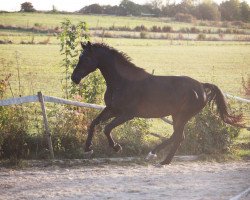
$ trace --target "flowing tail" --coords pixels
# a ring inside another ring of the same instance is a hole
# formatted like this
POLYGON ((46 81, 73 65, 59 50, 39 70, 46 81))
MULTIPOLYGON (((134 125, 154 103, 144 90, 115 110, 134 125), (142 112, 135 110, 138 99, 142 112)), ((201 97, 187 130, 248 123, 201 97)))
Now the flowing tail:
POLYGON ((228 124, 238 127, 245 127, 241 120, 243 120, 242 115, 231 115, 228 113, 228 109, 226 101, 224 96, 221 90, 215 85, 207 83, 204 83, 203 85, 205 89, 209 89, 208 93, 207 91, 208 103, 212 103, 210 102, 213 101, 216 103, 218 112, 223 121, 228 124))

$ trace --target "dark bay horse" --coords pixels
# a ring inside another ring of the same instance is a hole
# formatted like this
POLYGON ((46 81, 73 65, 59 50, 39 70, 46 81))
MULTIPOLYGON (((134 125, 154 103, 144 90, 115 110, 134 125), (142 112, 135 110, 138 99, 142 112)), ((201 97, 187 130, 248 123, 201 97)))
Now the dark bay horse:
POLYGON ((112 118, 114 119, 105 126, 104 132, 107 137, 109 145, 117 152, 122 149, 120 145, 114 142, 111 133, 112 129, 135 117, 146 118, 159 118, 171 115, 173 119, 173 127, 174 131, 171 137, 167 139, 157 146, 149 153, 148 158, 155 157, 157 152, 161 150, 167 145, 173 144, 166 158, 161 163, 162 165, 170 163, 173 157, 184 137, 183 130, 185 125, 191 118, 202 110, 207 103, 213 101, 216 103, 219 115, 225 123, 237 126, 241 126, 242 116, 230 115, 227 110, 227 106, 222 92, 217 86, 209 83, 202 83, 189 77, 181 76, 155 76, 148 73, 141 68, 134 65, 126 54, 120 52, 115 49, 104 44, 94 43, 87 43, 82 43, 83 52, 80 55, 78 64, 74 70, 71 78, 74 83, 79 84, 82 78, 83 78, 98 68, 101 72, 106 82, 107 88, 104 98, 106 107, 92 122, 89 126, 85 149, 85 153, 93 153, 91 149, 95 126, 102 122, 106 121, 112 118))

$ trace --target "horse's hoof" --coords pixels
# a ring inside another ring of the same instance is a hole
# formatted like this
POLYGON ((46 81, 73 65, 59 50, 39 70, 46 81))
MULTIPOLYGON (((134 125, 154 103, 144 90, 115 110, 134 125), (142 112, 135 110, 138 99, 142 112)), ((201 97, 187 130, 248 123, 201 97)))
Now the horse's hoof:
POLYGON ((152 153, 153 152, 149 152, 149 153, 145 159, 148 161, 154 159, 158 158, 157 157, 157 155, 152 153))
POLYGON ((122 150, 122 148, 120 144, 115 144, 113 148, 116 153, 117 153, 122 150))
POLYGON ((159 168, 165 168, 166 165, 160 164, 162 163, 160 163, 154 164, 154 167, 159 168))
POLYGON ((85 151, 84 154, 85 159, 86 158, 90 158, 94 151, 92 150, 88 151, 85 151))
POLYGON ((164 161, 160 162, 160 164, 165 166, 170 165, 171 161, 164 161))

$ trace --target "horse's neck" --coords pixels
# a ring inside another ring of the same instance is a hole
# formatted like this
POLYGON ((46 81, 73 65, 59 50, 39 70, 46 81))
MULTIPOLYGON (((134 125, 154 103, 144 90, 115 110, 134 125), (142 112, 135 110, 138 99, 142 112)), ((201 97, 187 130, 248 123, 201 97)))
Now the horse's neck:
POLYGON ((142 80, 146 78, 151 75, 142 69, 137 67, 131 63, 109 55, 103 55, 100 59, 100 66, 99 68, 107 84, 107 86, 119 86, 120 84, 124 84, 124 82, 129 81, 138 81, 142 80), (107 59, 107 57, 111 58, 113 59, 107 59))
POLYGON ((119 78, 116 70, 115 69, 114 65, 111 63, 105 63, 100 67, 99 68, 106 82, 108 88, 109 87, 110 87, 117 84, 118 82, 119 84, 119 78))

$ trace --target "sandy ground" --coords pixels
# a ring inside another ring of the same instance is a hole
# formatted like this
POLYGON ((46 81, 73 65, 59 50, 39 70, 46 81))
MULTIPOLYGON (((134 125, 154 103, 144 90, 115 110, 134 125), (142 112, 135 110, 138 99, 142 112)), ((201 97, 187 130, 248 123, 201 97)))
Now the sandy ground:
MULTIPOLYGON (((167 199, 188 199, 210 199, 230 199, 250 187, 250 160, 243 162, 216 163, 200 162, 176 162, 164 168, 158 168, 150 164, 146 166, 132 163, 127 163, 123 165, 111 164, 113 163, 87 166, 81 166, 64 168, 56 166, 42 167, 34 167, 17 170, 4 168, 0 168, 0 200, 25 199, 67 199, 71 200, 80 199, 167 199)), ((242 200, 250 199, 249 191, 242 200)))

